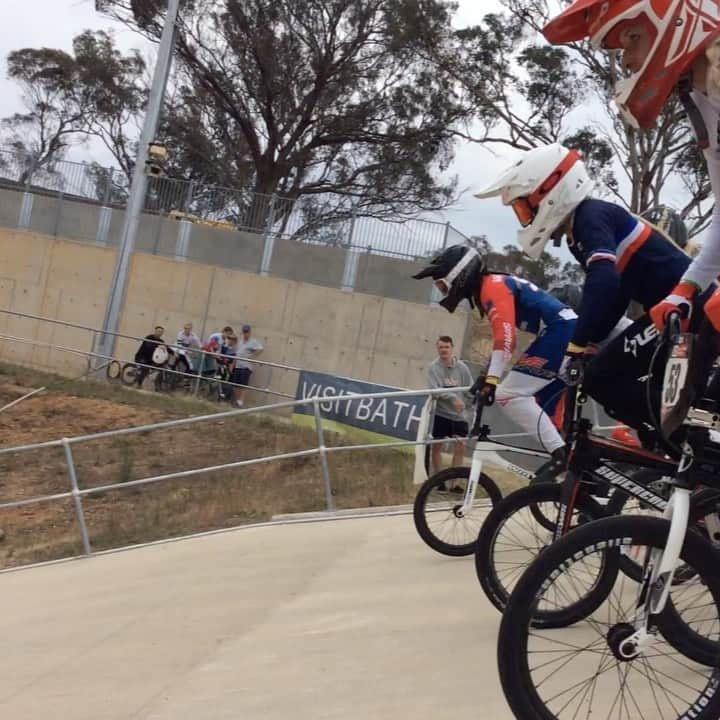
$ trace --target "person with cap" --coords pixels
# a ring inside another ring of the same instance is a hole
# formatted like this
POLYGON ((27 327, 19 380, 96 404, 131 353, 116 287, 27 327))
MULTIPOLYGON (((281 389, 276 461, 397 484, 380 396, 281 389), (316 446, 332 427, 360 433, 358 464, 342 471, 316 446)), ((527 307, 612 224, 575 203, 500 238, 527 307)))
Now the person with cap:
POLYGON ((242 324, 242 336, 237 345, 235 364, 230 379, 234 385, 232 388, 232 396, 233 404, 239 408, 244 406, 244 397, 251 376, 253 371, 246 359, 260 355, 264 348, 261 342, 252 336, 252 329, 250 324, 242 324))
POLYGON ((496 401, 506 415, 551 453, 551 461, 543 470, 554 473, 565 465, 565 442, 559 430, 562 425, 562 398, 564 386, 558 375, 565 349, 575 330, 576 313, 547 292, 521 278, 488 270, 485 259, 473 248, 458 245, 445 249, 413 278, 418 279, 430 277, 444 297, 439 304, 450 312, 454 312, 460 302, 466 300, 489 319, 493 338, 493 349, 486 375, 479 377, 473 386, 486 406, 496 401), (511 364, 516 344, 516 327, 536 336, 515 364, 511 364))

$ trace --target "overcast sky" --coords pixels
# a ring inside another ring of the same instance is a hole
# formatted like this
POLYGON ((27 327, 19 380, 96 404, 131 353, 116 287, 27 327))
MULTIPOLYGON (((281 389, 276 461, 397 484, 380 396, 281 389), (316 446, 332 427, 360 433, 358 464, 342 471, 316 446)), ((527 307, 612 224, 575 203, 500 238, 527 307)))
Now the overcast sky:
MULTIPOLYGON (((49 47, 70 50, 72 38, 85 29, 112 29, 121 48, 139 47, 147 51, 141 38, 121 25, 114 24, 94 11, 94 0, 2 0, 3 7, 0 28, 0 118, 22 110, 17 86, 5 78, 6 58, 10 51, 24 47, 49 47)), ((440 219, 449 221, 459 230, 467 235, 486 234, 496 247, 514 241, 517 226, 512 210, 503 207, 497 199, 479 201, 472 197, 472 191, 481 188, 513 160, 514 151, 494 149, 493 153, 480 145, 464 143, 458 147, 452 172, 458 175, 461 188, 467 189, 456 206, 444 213, 440 219)), ((494 0, 460 0, 456 24, 463 26, 479 22, 483 15, 498 6, 494 0)), ((102 148, 72 148, 68 157, 75 160, 88 159, 89 154, 98 162, 110 164, 111 158, 103 153, 102 148)), ((563 252, 561 257, 566 260, 570 255, 563 252)))

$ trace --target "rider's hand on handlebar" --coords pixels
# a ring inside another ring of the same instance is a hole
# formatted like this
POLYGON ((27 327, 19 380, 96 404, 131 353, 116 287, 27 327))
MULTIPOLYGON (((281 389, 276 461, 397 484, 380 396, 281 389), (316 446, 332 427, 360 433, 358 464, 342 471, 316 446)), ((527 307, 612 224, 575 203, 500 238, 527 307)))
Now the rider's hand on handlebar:
POLYGON ((682 318, 681 325, 682 332, 686 332, 688 328, 692 307, 694 297, 698 291, 698 287, 692 283, 687 281, 682 281, 672 290, 671 294, 650 309, 649 314, 656 327, 661 331, 664 329, 668 315, 672 312, 679 312, 682 318))
POLYGON ((483 384, 477 391, 477 402, 485 406, 489 406, 494 404, 496 388, 500 379, 492 375, 485 378, 483 378, 483 384))
POLYGON ((584 375, 584 367, 587 357, 587 348, 575 344, 571 342, 568 345, 561 365, 558 374, 561 380, 565 382, 568 386, 575 386, 581 383, 584 375))

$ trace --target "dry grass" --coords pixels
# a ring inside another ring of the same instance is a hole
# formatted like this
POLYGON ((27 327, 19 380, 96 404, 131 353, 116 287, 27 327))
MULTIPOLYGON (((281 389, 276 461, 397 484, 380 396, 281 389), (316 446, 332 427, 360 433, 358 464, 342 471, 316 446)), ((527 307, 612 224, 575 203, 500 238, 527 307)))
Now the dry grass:
MULTIPOLYGON (((174 428, 95 440, 72 446, 81 490, 120 483, 120 487, 84 496, 83 503, 93 549, 103 549, 270 519, 275 514, 325 510, 326 504, 319 458, 311 456, 198 474, 178 480, 163 480, 143 486, 123 487, 128 481, 316 447, 315 430, 293 424, 288 416, 245 415, 174 428)), ((54 383, 54 389, 0 414, 0 440, 4 446, 41 441, 224 410, 227 406, 132 391, 103 383, 73 382, 10 366, 0 366, 0 401, 7 402, 30 388, 54 383)), ((402 504, 413 501, 412 456, 390 448, 383 450, 333 453, 329 457, 334 505, 339 508, 402 504)), ((73 505, 69 499, 0 510, 0 526, 6 534, 0 546, 0 565, 4 567, 78 554, 82 551, 73 505)), ((70 486, 62 448, 51 448, 27 453, 0 456, 0 501, 67 492, 70 486)), ((327 433, 327 445, 354 443, 352 435, 327 433)))

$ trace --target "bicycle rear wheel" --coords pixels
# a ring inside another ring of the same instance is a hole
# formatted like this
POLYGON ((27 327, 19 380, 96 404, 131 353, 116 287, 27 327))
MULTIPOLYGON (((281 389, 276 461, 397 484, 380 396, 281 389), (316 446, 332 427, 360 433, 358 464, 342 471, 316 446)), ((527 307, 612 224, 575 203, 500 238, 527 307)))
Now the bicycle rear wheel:
POLYGON ((122 367, 121 363, 117 360, 113 359, 108 362, 106 369, 106 377, 111 380, 119 379, 122 371, 122 367))
POLYGON ((430 477, 420 488, 414 501, 413 514, 414 522, 419 535, 428 546, 442 554, 450 556, 464 556, 474 553, 480 527, 492 507, 502 499, 502 495, 496 483, 484 473, 480 474, 473 504, 468 513, 462 513, 463 499, 469 482, 470 468, 458 466, 445 469, 430 477))
MULTIPOLYGON (((537 611, 559 596, 568 601, 587 594, 587 570, 619 554, 620 548, 644 546, 647 551, 664 549, 670 524, 659 518, 622 516, 598 520, 576 529, 545 550, 518 581, 507 604, 498 636, 498 663, 503 692, 516 717, 543 720, 565 720, 590 717, 623 720, 630 718, 716 720, 720 715, 720 677, 717 660, 711 668, 683 656, 651 623, 646 644, 638 644, 629 657, 622 643, 632 635, 641 586, 623 573, 616 573, 612 587, 605 589, 605 599, 570 628, 550 630, 533 627, 537 611)), ((688 532, 680 557, 704 583, 716 618, 720 611, 720 578, 717 573, 718 555, 702 537, 688 532)))

